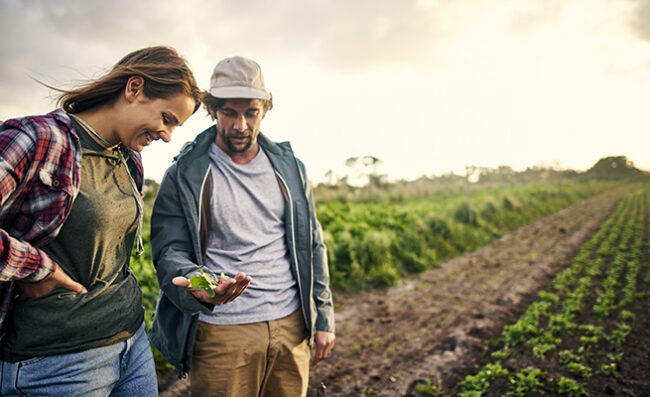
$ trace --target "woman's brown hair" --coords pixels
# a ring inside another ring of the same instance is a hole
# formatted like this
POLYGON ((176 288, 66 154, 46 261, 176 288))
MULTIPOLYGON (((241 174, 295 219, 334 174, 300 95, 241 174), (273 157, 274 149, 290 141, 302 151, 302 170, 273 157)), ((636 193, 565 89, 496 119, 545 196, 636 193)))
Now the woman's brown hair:
POLYGON ((184 94, 192 98, 195 102, 194 113, 201 104, 201 94, 193 74, 186 61, 173 48, 164 46, 156 46, 133 51, 124 57, 105 75, 85 86, 70 90, 62 90, 58 102, 64 110, 70 113, 79 113, 97 106, 113 102, 123 91, 129 78, 133 76, 141 76, 145 81, 143 91, 146 97, 153 99, 161 98, 166 99, 178 94, 184 94))

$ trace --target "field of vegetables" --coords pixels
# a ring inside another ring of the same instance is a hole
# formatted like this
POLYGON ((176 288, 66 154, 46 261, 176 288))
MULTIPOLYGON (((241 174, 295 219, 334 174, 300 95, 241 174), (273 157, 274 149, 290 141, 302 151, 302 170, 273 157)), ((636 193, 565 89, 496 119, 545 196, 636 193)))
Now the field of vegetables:
MULTIPOLYGON (((498 189, 480 189, 472 193, 472 213, 468 212, 467 199, 464 191, 443 193, 426 200, 413 200, 394 203, 347 203, 335 202, 318 206, 319 217, 324 229, 329 252, 332 284, 336 294, 360 291, 369 287, 381 287, 394 285, 410 273, 415 273, 438 266, 444 261, 461 253, 470 251, 497 239, 511 230, 569 206, 574 203, 620 185, 616 182, 591 181, 565 184, 559 190, 557 185, 522 186, 498 189)), ((158 292, 158 287, 148 247, 142 257, 133 257, 131 265, 143 290, 147 327, 150 322, 158 292)), ((154 352, 158 369, 162 373, 172 373, 171 368, 158 353, 154 352)), ((145 219, 145 244, 148 244, 148 224, 153 195, 147 201, 148 210, 145 219)))
MULTIPOLYGON (((538 292, 548 289, 553 278, 569 266, 581 246, 593 236, 625 196, 634 189, 634 185, 624 185, 578 202, 566 208, 521 227, 478 249, 455 256, 439 266, 405 278, 398 287, 354 293, 336 293, 334 301, 340 305, 337 311, 337 345, 332 357, 315 367, 310 382, 310 396, 316 396, 321 383, 328 387, 328 397, 347 396, 415 396, 428 395, 449 396, 460 391, 458 387, 468 374, 474 374, 491 359, 485 342, 498 340, 505 325, 512 323, 523 314, 530 303, 537 300, 538 292)), ((635 324, 645 324, 641 315, 635 324)), ((490 344, 492 352, 500 347, 490 344)))
POLYGON ((344 203, 334 202, 318 206, 317 212, 325 233, 332 283, 337 289, 347 291, 358 291, 368 287, 385 287, 395 285, 408 273, 418 273, 426 269, 436 267, 446 260, 461 253, 471 251, 499 238, 512 230, 567 207, 576 202, 612 188, 616 184, 611 182, 592 181, 564 185, 560 191, 556 185, 542 185, 483 189, 472 193, 471 210, 464 192, 441 194, 432 199, 389 203, 344 203))
POLYGON ((583 245, 569 266, 555 277, 548 289, 539 293, 539 299, 531 304, 522 316, 514 323, 504 327, 501 338, 489 344, 492 360, 475 373, 466 377, 459 386, 457 396, 557 396, 650 395, 649 383, 621 371, 622 365, 636 361, 635 366, 641 365, 641 371, 648 370, 647 346, 631 345, 626 343, 637 317, 647 319, 649 315, 648 303, 650 287, 648 228, 650 205, 650 195, 647 188, 640 188, 625 197, 595 235, 583 245))

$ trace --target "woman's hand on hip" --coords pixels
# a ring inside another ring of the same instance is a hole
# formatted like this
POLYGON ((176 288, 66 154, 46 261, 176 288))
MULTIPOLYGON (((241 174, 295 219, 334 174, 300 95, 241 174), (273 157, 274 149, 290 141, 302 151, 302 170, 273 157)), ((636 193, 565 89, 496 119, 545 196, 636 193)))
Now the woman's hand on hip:
POLYGON ((38 282, 31 282, 17 281, 16 283, 20 290, 19 300, 38 298, 45 295, 58 288, 63 288, 82 294, 88 293, 85 287, 77 282, 73 281, 64 271, 60 266, 56 266, 55 270, 46 278, 38 282))

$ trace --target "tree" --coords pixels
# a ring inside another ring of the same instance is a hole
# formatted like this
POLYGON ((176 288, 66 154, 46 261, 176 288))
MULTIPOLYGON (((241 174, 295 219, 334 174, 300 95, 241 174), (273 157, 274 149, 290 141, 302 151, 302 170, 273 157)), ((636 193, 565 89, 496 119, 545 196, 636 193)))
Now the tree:
POLYGON ((384 176, 377 173, 377 167, 381 164, 381 160, 379 158, 369 155, 359 157, 349 157, 344 164, 354 170, 365 179, 367 180, 368 189, 370 199, 373 195, 373 185, 379 185, 384 176))
POLYGON ((325 177, 327 178, 329 187, 334 185, 334 175, 332 170, 330 169, 325 173, 325 177))
POLYGON ((584 174, 589 178, 602 179, 617 179, 629 177, 635 177, 642 176, 643 172, 635 167, 632 161, 629 161, 626 156, 612 156, 608 157, 602 158, 584 174))

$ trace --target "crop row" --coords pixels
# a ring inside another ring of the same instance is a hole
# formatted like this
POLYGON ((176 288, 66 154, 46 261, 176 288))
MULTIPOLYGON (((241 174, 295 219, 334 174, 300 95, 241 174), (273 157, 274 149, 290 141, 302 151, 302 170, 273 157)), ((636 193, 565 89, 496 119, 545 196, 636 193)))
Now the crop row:
POLYGON ((476 249, 523 225, 560 210, 578 201, 613 187, 612 183, 592 182, 566 185, 559 192, 556 186, 540 186, 480 191, 473 195, 470 207, 464 194, 443 195, 439 198, 397 203, 334 203, 318 206, 318 217, 324 229, 333 286, 353 292, 369 285, 382 287, 396 284, 405 274, 414 273, 437 266, 444 261, 461 253, 476 249))
POLYGON ((631 323, 637 314, 631 311, 632 304, 647 291, 649 276, 640 277, 649 266, 639 258, 647 258, 648 237, 644 227, 649 204, 647 190, 639 189, 622 200, 613 213, 590 240, 582 246, 570 265, 554 279, 549 290, 541 292, 537 301, 532 303, 515 323, 504 327, 499 349, 492 353, 493 361, 485 365, 474 375, 467 375, 457 396, 468 397, 496 395, 517 396, 550 395, 587 396, 586 380, 596 376, 609 377, 616 376, 623 354, 620 349, 631 329, 631 323))

